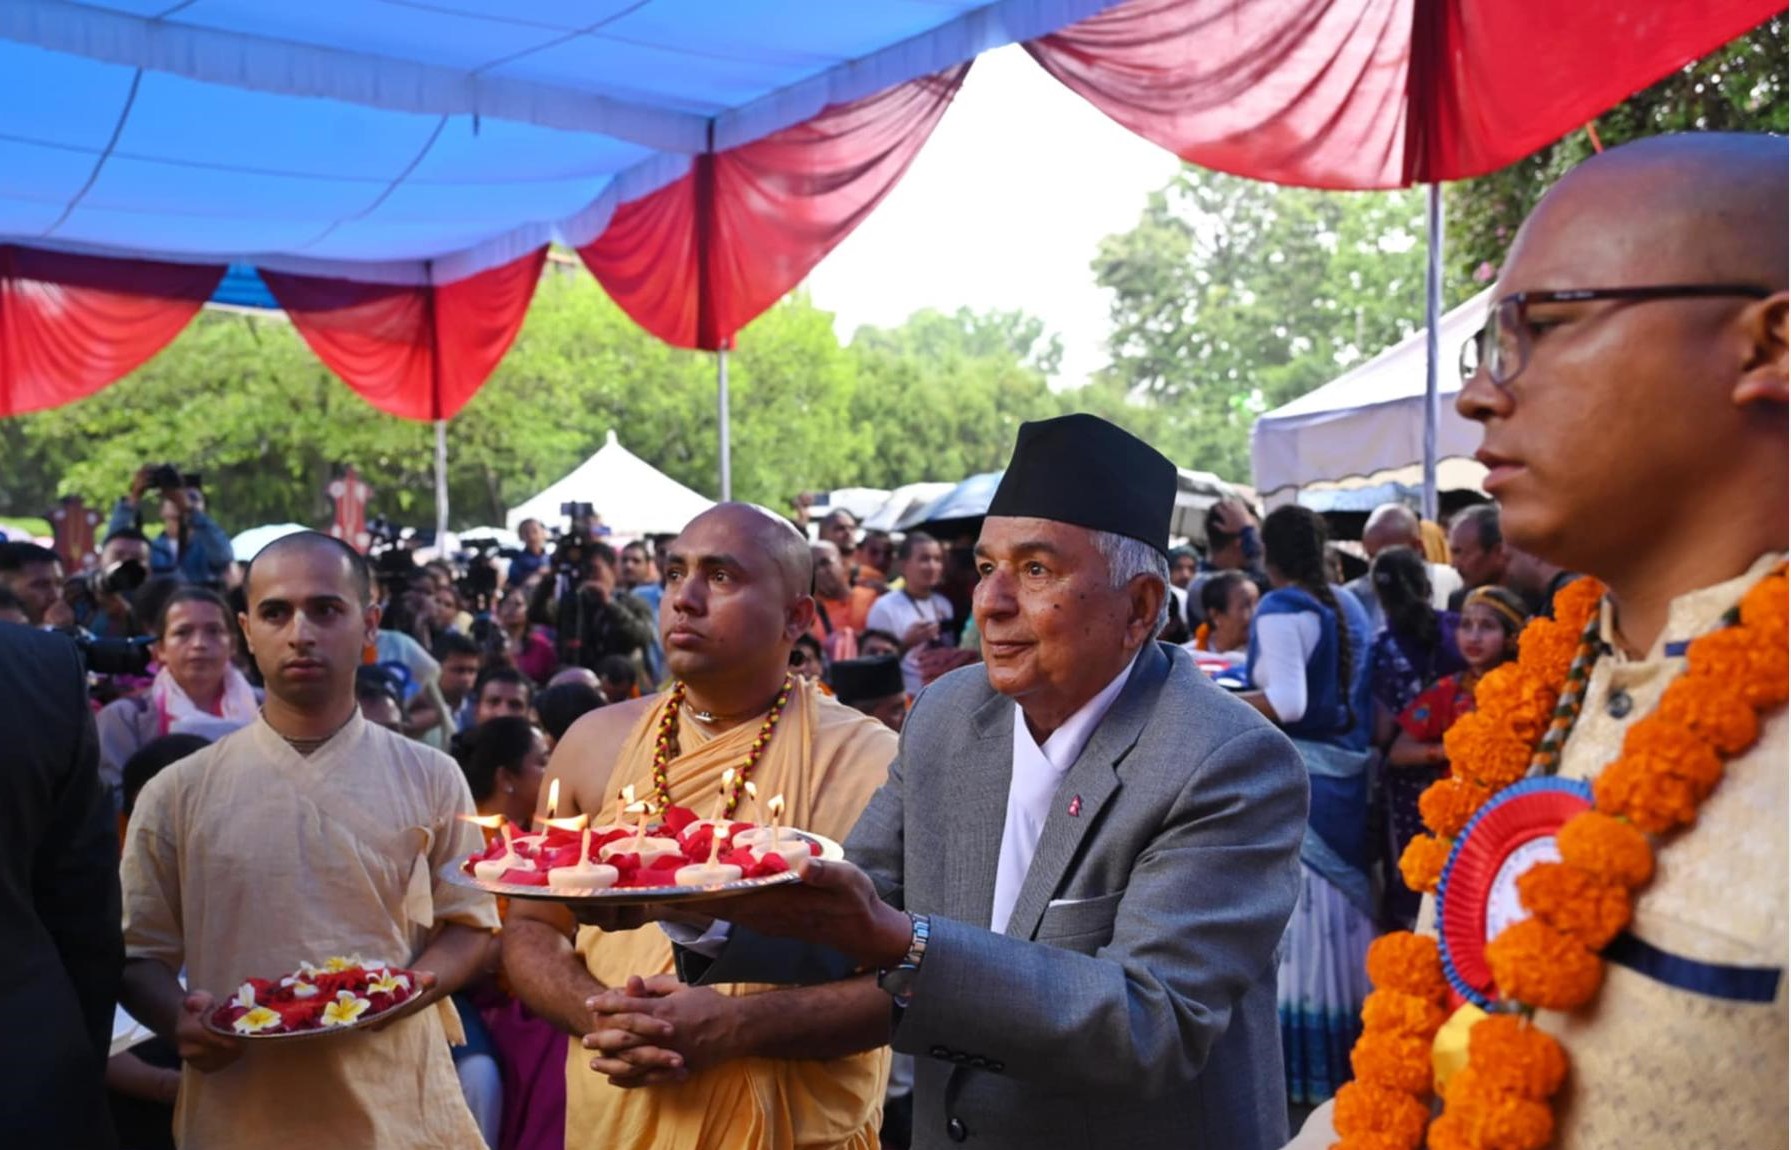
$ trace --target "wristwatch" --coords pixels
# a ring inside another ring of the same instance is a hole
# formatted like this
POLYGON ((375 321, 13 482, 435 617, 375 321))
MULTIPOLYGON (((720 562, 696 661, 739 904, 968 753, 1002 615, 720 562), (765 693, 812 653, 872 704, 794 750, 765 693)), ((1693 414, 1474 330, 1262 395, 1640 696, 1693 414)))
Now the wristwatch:
POLYGON ((877 978, 879 987, 903 1007, 912 999, 914 984, 926 952, 930 930, 929 916, 909 912, 912 928, 909 948, 900 963, 893 967, 879 970, 877 978))

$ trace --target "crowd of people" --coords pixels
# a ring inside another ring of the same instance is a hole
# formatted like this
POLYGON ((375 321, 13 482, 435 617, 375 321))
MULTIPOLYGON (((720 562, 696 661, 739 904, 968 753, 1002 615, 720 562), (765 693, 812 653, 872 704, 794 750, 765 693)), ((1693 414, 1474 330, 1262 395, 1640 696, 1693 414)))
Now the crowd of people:
POLYGON ((393 545, 371 557, 316 531, 287 535, 237 565, 194 477, 158 466, 137 474, 91 564, 67 577, 55 550, 0 543, 0 734, 15 761, 0 779, 1 1000, 19 1040, 0 1041, 4 1126, 27 1147, 491 1147, 495 1150, 1126 1145, 1416 1147, 1517 1147, 1768 1147, 1786 1138, 1785 883, 1786 274, 1783 255, 1786 210, 1784 141, 1710 135, 1618 148, 1565 179, 1518 238, 1487 327, 1466 351, 1459 411, 1486 427, 1489 501, 1432 524, 1398 501, 1369 514, 1357 548, 1310 508, 1216 503, 1196 547, 1169 538, 1175 466, 1143 441, 1091 415, 1024 424, 986 516, 973 530, 871 532, 842 509, 789 516, 725 502, 671 534, 614 545, 582 516, 557 537, 530 520, 519 552, 428 559, 393 545), (775 795, 786 823, 844 843, 844 858, 807 862, 799 882, 729 900, 617 906, 495 899, 443 875, 494 827, 576 815, 607 823, 635 795, 652 808, 738 809, 775 795), (1443 891, 1411 858, 1441 834, 1435 795, 1500 789, 1476 775, 1501 737, 1524 774, 1577 782, 1613 844, 1589 854, 1564 842, 1542 866, 1619 867, 1624 883, 1589 874, 1526 920, 1561 939, 1535 961, 1552 972, 1487 988, 1436 943, 1443 891), (356 1034, 270 1047, 205 1024, 244 981, 355 953, 414 970, 420 992, 400 1017, 356 1034), (1497 710, 1527 733, 1482 732, 1513 663, 1560 678, 1497 710), (1486 1018, 1515 1026, 1527 1069, 1489 1063, 1486 1018), (1610 965, 1575 1004, 1556 993, 1581 953, 1610 965), (1626 892, 1638 900, 1593 947, 1578 940, 1626 892), (1573 634, 1544 644, 1557 603, 1577 603, 1573 634), (1637 507, 1637 477, 1665 475, 1678 486, 1637 507), (1568 292, 1583 267, 1616 287, 1568 292), (140 518, 153 490, 163 530, 140 518))

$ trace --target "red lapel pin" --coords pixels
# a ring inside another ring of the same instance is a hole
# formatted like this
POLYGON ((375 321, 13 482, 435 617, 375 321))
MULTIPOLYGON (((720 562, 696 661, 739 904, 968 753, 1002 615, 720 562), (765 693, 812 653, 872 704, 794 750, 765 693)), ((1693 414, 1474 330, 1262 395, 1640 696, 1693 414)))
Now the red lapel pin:
POLYGON ((1069 804, 1067 813, 1071 817, 1078 817, 1082 808, 1082 800, 1080 794, 1074 796, 1069 804))

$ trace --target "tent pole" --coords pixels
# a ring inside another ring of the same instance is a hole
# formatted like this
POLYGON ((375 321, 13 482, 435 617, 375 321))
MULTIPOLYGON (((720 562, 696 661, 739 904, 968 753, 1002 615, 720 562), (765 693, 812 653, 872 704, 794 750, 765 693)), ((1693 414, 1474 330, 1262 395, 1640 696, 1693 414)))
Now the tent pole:
POLYGON ((1442 190, 1440 184, 1433 183, 1428 186, 1427 209, 1427 255, 1426 342, 1427 354, 1423 444, 1423 516, 1435 522, 1440 514, 1437 480, 1437 446, 1440 417, 1439 372, 1439 327, 1442 310, 1443 230, 1442 190))
POLYGON ((728 365, 728 350, 725 344, 717 350, 719 478, 720 502, 731 501, 731 440, 728 365))
POLYGON ((447 532, 449 515, 448 492, 446 421, 438 418, 434 421, 435 447, 436 548, 439 554, 443 553, 447 532))

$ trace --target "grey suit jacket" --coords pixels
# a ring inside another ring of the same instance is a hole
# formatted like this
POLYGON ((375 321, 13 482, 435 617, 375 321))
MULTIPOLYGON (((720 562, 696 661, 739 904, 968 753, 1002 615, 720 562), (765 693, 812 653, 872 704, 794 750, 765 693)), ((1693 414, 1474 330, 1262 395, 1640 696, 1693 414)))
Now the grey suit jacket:
MULTIPOLYGON (((893 1031, 895 1049, 916 1055, 914 1147, 1105 1148, 1151 1144, 1198 1150, 1268 1150, 1287 1141, 1284 1074, 1275 1004, 1275 950, 1295 904, 1308 790, 1304 767, 1290 742, 1246 705, 1212 685, 1180 649, 1156 644, 1143 651, 1121 693, 1061 783, 1005 934, 988 931, 1012 766, 1014 702, 994 692, 980 667, 944 676, 917 699, 887 784, 876 793, 844 846, 892 905, 932 916, 930 943, 909 1005, 893 1031)), ((791 952, 742 933, 729 942, 704 981, 762 978, 791 952)))

